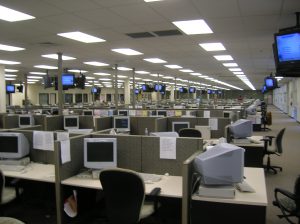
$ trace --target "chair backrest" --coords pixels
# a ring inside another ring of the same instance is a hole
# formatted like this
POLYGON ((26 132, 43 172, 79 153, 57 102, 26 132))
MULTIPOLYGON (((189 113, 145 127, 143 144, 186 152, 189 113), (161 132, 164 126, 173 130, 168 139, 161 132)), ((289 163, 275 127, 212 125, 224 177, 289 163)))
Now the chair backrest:
POLYGON ((3 178, 5 178, 1 170, 0 171, 0 205, 2 201, 2 196, 3 190, 5 183, 5 179, 3 178))
POLYGON ((282 142, 284 131, 285 133, 285 128, 284 128, 282 129, 281 129, 279 133, 277 135, 275 141, 276 146, 277 150, 277 152, 281 154, 283 150, 282 146, 282 142))
POLYGON ((140 213, 142 206, 144 202, 145 194, 145 187, 143 179, 136 173, 134 171, 122 169, 109 169, 101 171, 99 178, 103 189, 105 198, 107 215, 110 224, 131 224, 139 222, 140 213))
POLYGON ((296 199, 295 201, 296 205, 296 209, 298 213, 299 216, 300 214, 300 175, 299 175, 296 180, 294 188, 294 194, 296 199))
POLYGON ((201 132, 199 130, 192 128, 182 128, 184 129, 180 129, 179 132, 179 136, 182 137, 196 137, 201 138, 202 136, 201 132))

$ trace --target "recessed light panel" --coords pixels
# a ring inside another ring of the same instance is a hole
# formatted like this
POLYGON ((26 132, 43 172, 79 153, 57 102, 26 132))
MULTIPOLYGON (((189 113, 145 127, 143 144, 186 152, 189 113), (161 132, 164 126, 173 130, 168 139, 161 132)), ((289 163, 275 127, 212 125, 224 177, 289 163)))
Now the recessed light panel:
POLYGON ((0 5, 0 19, 3 20, 10 22, 13 22, 32 19, 36 18, 32 16, 15 10, 5 7, 0 5))
POLYGON ((153 63, 167 63, 167 62, 161 59, 157 58, 147 58, 143 59, 143 60, 153 63))
POLYGON ((149 74, 151 72, 143 71, 135 71, 135 73, 140 74, 149 74))
POLYGON ((239 68, 229 68, 230 71, 235 72, 240 72, 243 71, 239 68))
POLYGON ((42 72, 29 72, 30 74, 39 75, 46 75, 48 73, 42 72))
POLYGON ((87 73, 87 71, 86 70, 74 69, 69 69, 68 72, 79 73, 87 73))
MULTIPOLYGON (((58 55, 56 54, 49 54, 45 55, 42 55, 42 57, 53 59, 59 60, 58 59, 58 55)), ((76 58, 68 56, 62 55, 62 60, 75 60, 76 58)))
POLYGON ((226 67, 238 67, 238 64, 236 63, 224 63, 222 64, 226 67))
POLYGON ((10 65, 21 64, 21 62, 12 61, 6 60, 0 60, 0 64, 10 65))
POLYGON ((213 57, 219 61, 229 61, 233 60, 232 56, 230 55, 216 55, 213 57))
POLYGON ((82 42, 87 43, 93 43, 100 42, 104 42, 105 40, 94 36, 77 31, 73 32, 59 33, 57 35, 67 38, 82 42))
POLYGON ((7 72, 18 72, 20 70, 12 69, 4 69, 6 73, 7 72))
POLYGON ((221 51, 226 50, 222 43, 201 43, 203 44, 199 44, 204 50, 209 51, 221 51))
POLYGON ((54 66, 44 65, 35 65, 34 67, 43 69, 47 69, 51 70, 52 69, 53 70, 58 69, 58 68, 54 66))
POLYGON ((213 32, 204 20, 189 20, 187 21, 178 21, 172 22, 172 23, 185 33, 188 35, 201 34, 206 34, 213 33, 213 32))
POLYGON ((166 67, 173 69, 181 69, 182 67, 178 65, 163 65, 166 67))
POLYGON ((0 50, 7 51, 12 51, 10 52, 14 51, 18 51, 25 50, 25 48, 22 48, 8 45, 0 44, 0 50))
POLYGON ((96 72, 98 73, 93 73, 94 75, 103 76, 108 76, 112 75, 108 73, 96 72))
POLYGON ((102 62, 93 61, 90 61, 88 62, 84 62, 84 64, 95 66, 107 66, 110 65, 102 62))
POLYGON ((119 49, 112 49, 112 51, 122 54, 130 56, 135 55, 140 55, 144 53, 139 52, 129 48, 121 48, 119 49))
POLYGON ((181 72, 188 73, 192 73, 193 71, 194 70, 187 69, 184 69, 180 70, 181 72))
POLYGON ((131 68, 123 67, 118 67, 117 70, 124 71, 128 71, 133 70, 131 68))

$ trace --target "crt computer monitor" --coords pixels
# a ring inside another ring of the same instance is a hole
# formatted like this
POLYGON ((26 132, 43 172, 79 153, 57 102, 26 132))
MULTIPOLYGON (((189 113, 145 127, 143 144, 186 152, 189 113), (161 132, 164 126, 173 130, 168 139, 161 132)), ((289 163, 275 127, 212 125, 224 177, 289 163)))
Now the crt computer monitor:
POLYGON ((157 110, 157 116, 162 116, 166 117, 167 115, 167 111, 165 110, 157 110))
POLYGON ((117 142, 115 138, 84 138, 84 167, 91 169, 97 169, 112 168, 117 167, 117 142))
POLYGON ((117 132, 126 132, 130 131, 130 118, 127 116, 117 116, 115 117, 114 118, 114 128, 117 129, 117 132))
POLYGON ((252 124, 253 123, 249 120, 244 119, 240 119, 238 120, 230 125, 229 124, 229 129, 230 133, 233 138, 238 139, 250 137, 252 136, 253 129, 252 124))
POLYGON ((254 105, 250 105, 250 106, 245 109, 245 110, 248 116, 249 115, 255 115, 256 113, 256 106, 254 105))
POLYGON ((128 110, 118 110, 118 116, 128 116, 128 110))
POLYGON ((19 115, 19 126, 20 128, 25 127, 29 127, 34 125, 34 120, 33 116, 28 114, 23 114, 25 115, 19 115))
POLYGON ((191 127, 190 126, 190 123, 188 122, 172 122, 172 131, 175 132, 179 133, 180 129, 187 128, 191 127))
POLYGON ((83 110, 83 115, 93 115, 93 110, 83 110))
POLYGON ((27 139, 23 133, 4 132, 0 132, 0 158, 5 159, 19 159, 29 154, 29 143, 27 139))
POLYGON ((64 116, 64 128, 65 130, 72 129, 79 129, 79 116, 75 115, 74 116, 72 115, 68 116, 64 116))
POLYGON ((243 181, 244 167, 244 155, 245 149, 231 144, 225 143, 220 143, 209 150, 202 153, 197 156, 194 161, 194 166, 196 171, 202 176, 201 180, 203 184, 208 185, 231 185, 235 183, 239 183, 243 181))

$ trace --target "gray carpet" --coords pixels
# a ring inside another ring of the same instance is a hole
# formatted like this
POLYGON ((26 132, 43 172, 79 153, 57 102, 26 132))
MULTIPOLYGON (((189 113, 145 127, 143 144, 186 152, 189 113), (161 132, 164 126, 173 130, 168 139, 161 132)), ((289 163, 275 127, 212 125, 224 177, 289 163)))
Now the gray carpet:
POLYGON ((281 129, 285 127, 286 131, 283 137, 283 153, 280 157, 275 155, 271 156, 271 164, 278 165, 283 167, 283 172, 278 172, 277 176, 270 172, 266 173, 266 182, 268 198, 267 217, 266 224, 272 224, 287 223, 286 219, 279 219, 276 215, 280 214, 280 210, 276 207, 271 204, 274 199, 274 187, 280 187, 288 190, 293 191, 294 183, 296 178, 300 173, 300 124, 293 119, 276 108, 272 106, 268 106, 268 111, 272 111, 272 125, 267 127, 271 127, 271 131, 261 132, 255 132, 254 135, 276 135, 281 129))

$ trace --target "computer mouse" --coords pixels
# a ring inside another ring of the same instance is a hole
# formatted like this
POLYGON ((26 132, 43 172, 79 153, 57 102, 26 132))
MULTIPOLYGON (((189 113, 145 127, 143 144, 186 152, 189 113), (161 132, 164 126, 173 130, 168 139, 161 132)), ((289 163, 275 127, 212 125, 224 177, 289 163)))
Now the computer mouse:
POLYGON ((166 173, 163 175, 168 176, 169 176, 169 173, 166 173))

